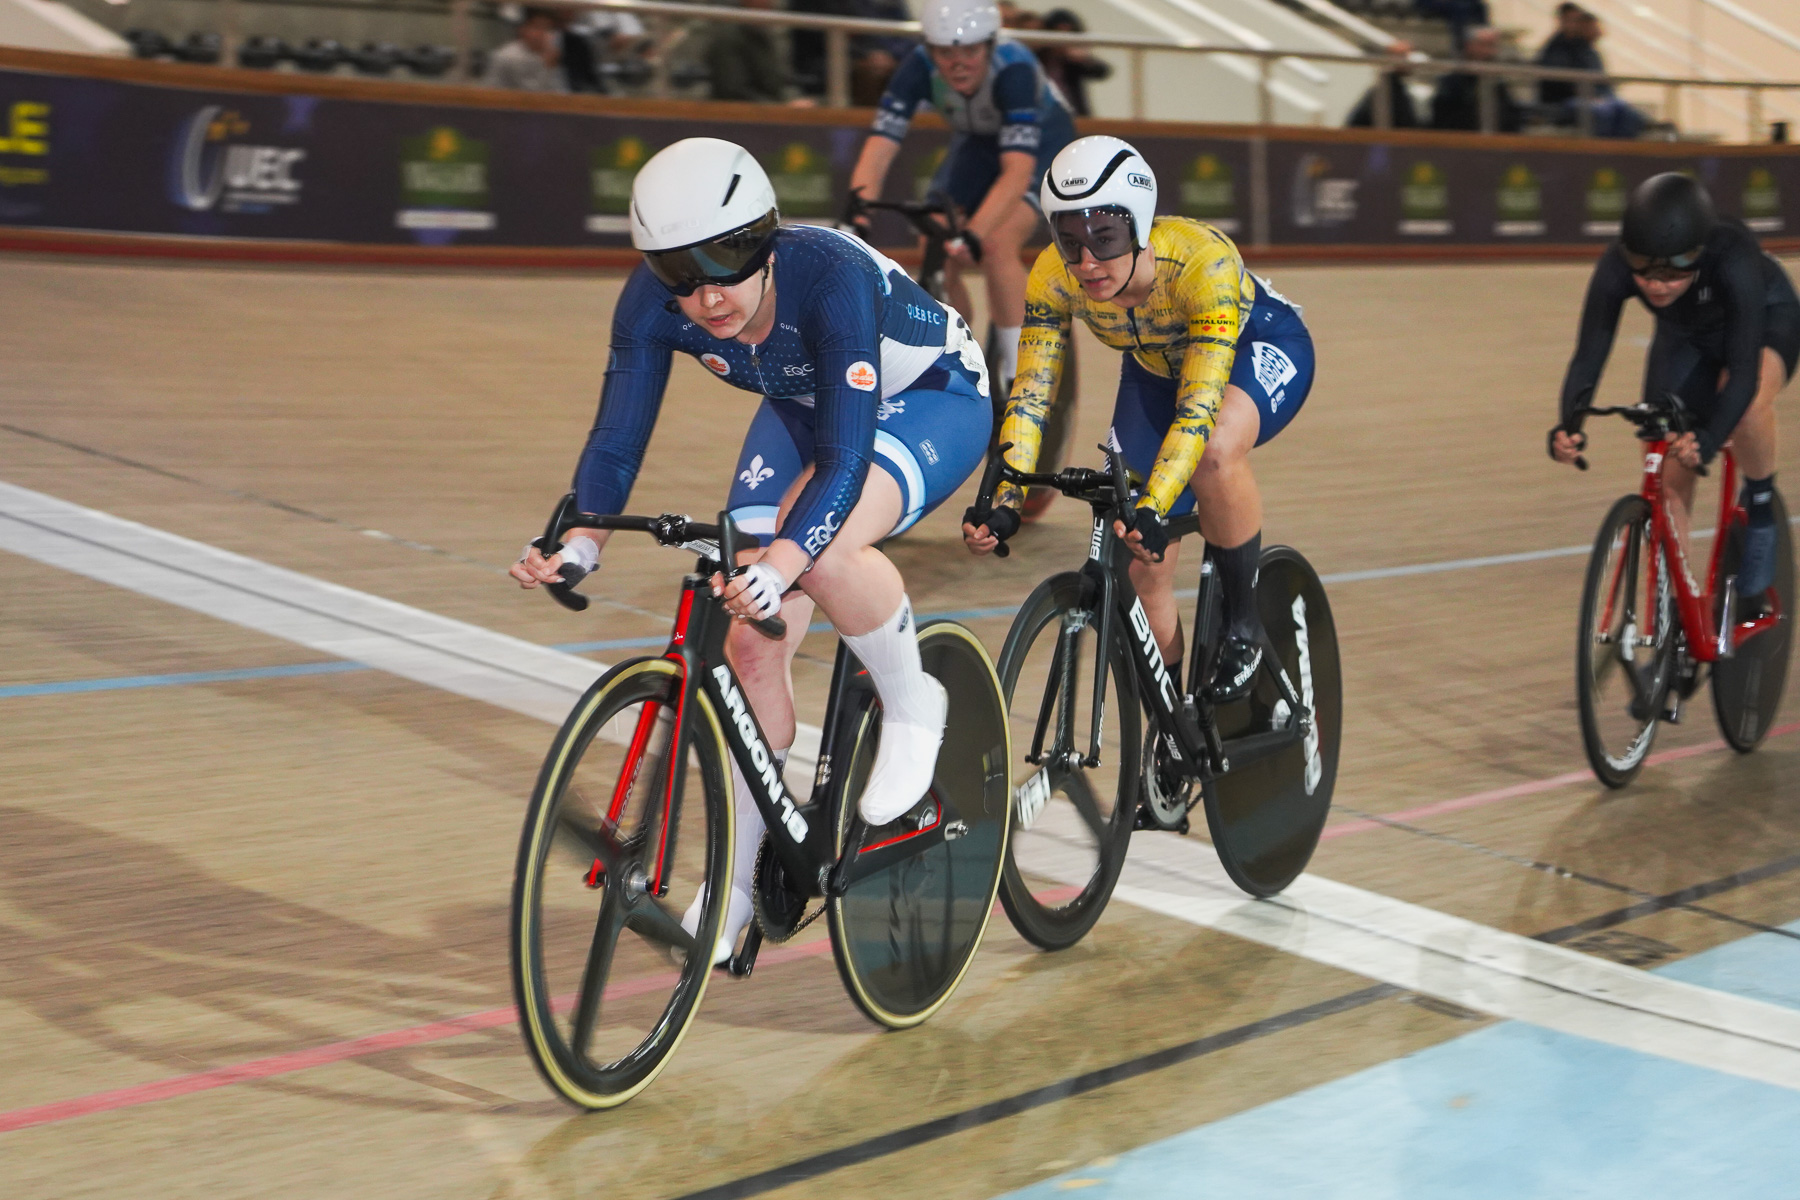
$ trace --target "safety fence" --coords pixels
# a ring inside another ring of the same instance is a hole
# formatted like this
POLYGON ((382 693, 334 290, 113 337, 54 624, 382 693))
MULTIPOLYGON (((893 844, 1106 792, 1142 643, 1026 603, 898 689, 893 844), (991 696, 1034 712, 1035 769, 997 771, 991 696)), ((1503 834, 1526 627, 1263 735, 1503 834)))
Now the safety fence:
MULTIPOLYGON (((657 148, 689 135, 723 136, 746 145, 768 169, 789 220, 834 219, 870 115, 867 111, 534 96, 483 89, 322 79, 0 51, 0 245, 226 256, 618 264, 630 261, 626 211, 633 173, 657 148)), ((1210 220, 1256 253, 1440 257, 1587 253, 1613 235, 1630 187, 1657 170, 1690 169, 1711 188, 1721 208, 1777 242, 1800 231, 1800 149, 1247 126, 1092 121, 1083 129, 1129 136, 1142 150, 1161 180, 1162 211, 1210 220)), ((925 119, 896 162, 888 193, 923 195, 947 150, 948 131, 925 119)), ((899 222, 877 225, 876 240, 899 247, 909 238, 899 222)))

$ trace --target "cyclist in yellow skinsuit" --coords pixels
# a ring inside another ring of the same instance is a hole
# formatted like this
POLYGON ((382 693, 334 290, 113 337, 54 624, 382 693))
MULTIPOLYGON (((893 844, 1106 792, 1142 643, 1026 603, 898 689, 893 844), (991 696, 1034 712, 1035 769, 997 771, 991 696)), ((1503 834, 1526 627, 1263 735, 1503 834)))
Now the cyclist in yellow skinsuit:
MULTIPOLYGON (((1305 401, 1315 370, 1312 343, 1298 309, 1247 270, 1233 242, 1212 226, 1184 218, 1155 218, 1155 175, 1132 147, 1113 137, 1088 137, 1072 143, 1056 157, 1040 194, 1055 237, 1030 272, 1019 366, 999 440, 1012 443, 1006 460, 1017 469, 1033 471, 1074 319, 1079 317, 1102 342, 1125 352, 1110 439, 1143 483, 1135 529, 1126 536, 1135 558, 1131 574, 1166 661, 1178 665, 1184 646, 1172 588, 1178 547, 1167 538, 1166 520, 1196 510, 1222 585, 1226 637, 1208 691, 1215 703, 1238 699, 1250 689, 1260 662, 1263 641, 1253 596, 1260 548, 1261 502, 1248 462, 1249 450, 1280 433, 1305 401)), ((963 526, 970 549, 983 554, 1017 530, 1018 488, 1003 484, 985 526, 963 526)))

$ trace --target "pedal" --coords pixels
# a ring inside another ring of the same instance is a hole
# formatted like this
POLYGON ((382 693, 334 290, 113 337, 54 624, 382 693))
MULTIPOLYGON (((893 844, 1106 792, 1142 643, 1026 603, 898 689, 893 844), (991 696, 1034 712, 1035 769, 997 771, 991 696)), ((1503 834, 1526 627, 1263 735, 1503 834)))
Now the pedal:
POLYGON ((751 921, 742 950, 735 954, 720 965, 733 976, 739 978, 748 978, 753 971, 758 953, 763 941, 763 935, 756 921, 751 921))
POLYGON ((1671 725, 1679 725, 1681 721, 1683 694, 1679 689, 1671 689, 1666 704, 1665 710, 1661 715, 1660 719, 1664 722, 1671 725))

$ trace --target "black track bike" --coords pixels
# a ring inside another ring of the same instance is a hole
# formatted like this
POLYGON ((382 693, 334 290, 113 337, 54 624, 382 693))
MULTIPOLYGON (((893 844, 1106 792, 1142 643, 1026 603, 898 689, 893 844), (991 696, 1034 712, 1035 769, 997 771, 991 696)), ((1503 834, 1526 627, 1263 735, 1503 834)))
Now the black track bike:
MULTIPOLYGON (((1122 457, 1102 445, 1109 469, 1069 468, 1051 475, 1020 473, 998 458, 988 467, 976 508, 984 513, 999 482, 1050 487, 1091 507, 1093 518, 1088 558, 1079 570, 1055 574, 1038 585, 1018 611, 998 666, 1016 746, 1015 815, 999 895, 1020 935, 1046 950, 1070 947, 1092 927, 1114 890, 1134 828, 1187 832, 1192 807, 1203 802, 1211 839, 1231 880, 1258 898, 1281 892, 1307 865, 1327 818, 1336 776, 1342 713, 1340 668, 1335 628, 1323 584, 1300 552, 1276 545, 1262 551, 1256 593, 1265 639, 1263 666, 1251 693, 1242 701, 1216 707, 1199 694, 1211 674, 1222 639, 1221 591, 1210 560, 1202 566, 1187 681, 1172 680, 1128 574, 1131 552, 1114 531, 1114 520, 1133 526, 1132 496, 1122 457)), ((1171 521, 1170 538, 1198 531, 1195 516, 1171 521)))
MULTIPOLYGON (((832 678, 811 797, 792 796, 722 648, 732 618, 710 591, 714 572, 737 573, 732 524, 699 524, 683 516, 597 516, 575 512, 571 495, 559 505, 538 547, 553 555, 567 529, 582 527, 638 532, 699 557, 683 584, 667 651, 612 666, 578 701, 550 747, 527 809, 517 861, 511 912, 512 977, 525 1045, 551 1088, 579 1107, 600 1110, 628 1101, 654 1080, 691 1027, 714 971, 709 966, 731 891, 734 829, 729 760, 736 759, 767 825, 754 880, 755 918, 728 971, 749 976, 763 942, 788 940, 823 909, 840 977, 855 1003, 872 1019, 893 1029, 915 1026, 940 1009, 962 979, 982 939, 998 885, 1010 814, 1008 727, 995 670, 977 637, 953 621, 924 622, 917 631, 924 668, 944 685, 951 705, 932 788, 922 803, 896 822, 872 830, 860 820, 857 804, 879 745, 881 709, 865 672, 841 642, 832 678), (681 920, 692 904, 700 911, 691 936, 681 920)), ((576 580, 549 588, 558 601, 579 611, 587 600, 569 589, 576 580)), ((757 624, 770 637, 784 636, 777 617, 757 624)))

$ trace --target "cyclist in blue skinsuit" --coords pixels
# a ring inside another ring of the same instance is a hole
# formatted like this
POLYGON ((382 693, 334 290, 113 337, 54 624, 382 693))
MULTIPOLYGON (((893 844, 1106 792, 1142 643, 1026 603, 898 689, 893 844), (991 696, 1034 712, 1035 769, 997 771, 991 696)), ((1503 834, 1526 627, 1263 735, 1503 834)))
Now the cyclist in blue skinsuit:
MULTIPOLYGON (((874 543, 911 524, 955 492, 983 458, 992 424, 985 361, 959 313, 926 295, 896 264, 849 235, 816 227, 780 226, 771 182, 747 150, 716 138, 677 141, 647 162, 633 183, 630 226, 646 261, 626 284, 615 311, 610 358, 598 414, 576 473, 580 511, 617 514, 628 499, 660 408, 675 352, 690 354, 726 383, 763 397, 739 457, 728 507, 762 548, 741 554, 746 573, 713 583, 734 615, 749 619, 784 614, 790 635, 779 644, 736 624, 726 649, 771 747, 782 760, 796 729, 789 668, 817 601, 868 671, 885 710, 880 748, 859 807, 869 826, 887 825, 915 806, 929 787, 947 713, 944 688, 922 670, 903 580, 874 543)), ((737 829, 733 890, 715 961, 727 958, 752 914, 750 886, 763 821, 733 763, 737 829)), ((531 548, 511 572, 525 588, 558 580, 564 561, 594 570, 607 532, 575 529, 549 560, 531 548)), ((685 919, 690 932, 698 926, 699 898, 685 919)))
MULTIPOLYGON (((999 356, 991 365, 1003 397, 1016 370, 1018 339, 1024 322, 1026 273, 1021 250, 1038 226, 1037 196, 1041 179, 1057 152, 1075 137, 1068 105, 1027 47, 999 37, 1000 15, 992 0, 926 0, 921 19, 925 43, 900 63, 881 101, 871 131, 850 178, 851 193, 877 198, 920 103, 930 104, 955 130, 951 147, 932 185, 967 214, 966 227, 983 246, 981 265, 987 279, 990 319, 995 327, 999 356)), ((969 298, 955 266, 970 259, 966 249, 955 247, 947 283, 953 304, 967 311, 969 298)))

